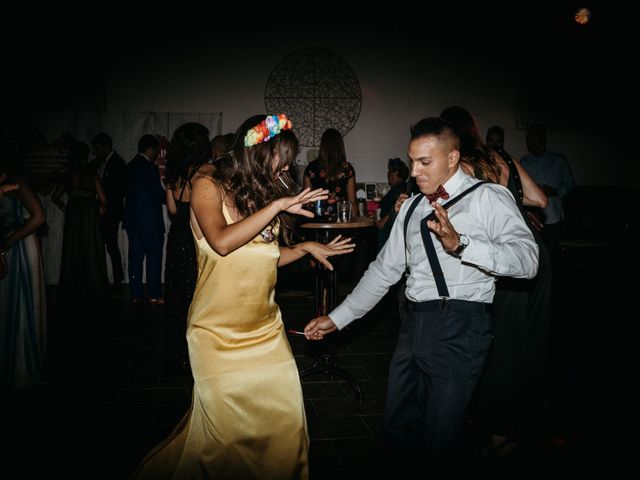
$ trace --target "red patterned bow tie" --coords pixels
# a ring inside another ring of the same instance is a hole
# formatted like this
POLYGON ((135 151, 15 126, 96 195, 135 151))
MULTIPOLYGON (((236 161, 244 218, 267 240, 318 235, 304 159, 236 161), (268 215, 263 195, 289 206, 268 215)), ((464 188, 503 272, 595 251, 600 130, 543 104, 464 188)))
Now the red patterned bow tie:
POLYGON ((429 194, 425 194, 430 204, 431 203, 435 201, 439 198, 441 198, 445 200, 449 199, 449 195, 446 191, 442 185, 440 185, 437 190, 433 193, 429 194))

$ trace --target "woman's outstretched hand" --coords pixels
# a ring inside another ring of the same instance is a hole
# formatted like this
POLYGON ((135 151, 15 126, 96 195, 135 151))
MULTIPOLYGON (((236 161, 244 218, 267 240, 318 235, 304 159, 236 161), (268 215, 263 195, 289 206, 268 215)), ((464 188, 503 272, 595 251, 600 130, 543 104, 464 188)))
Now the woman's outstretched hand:
POLYGON ((308 186, 298 194, 294 196, 283 197, 277 200, 280 204, 280 209, 289 213, 301 215, 312 218, 314 217, 314 213, 303 208, 304 204, 314 202, 318 200, 324 200, 328 198, 328 190, 320 188, 312 190, 308 186))
POLYGON ((315 241, 307 242, 305 246, 305 250, 326 267, 330 270, 333 270, 333 266, 327 259, 327 257, 349 253, 353 251, 355 247, 355 243, 348 243, 351 241, 351 237, 344 238, 340 235, 337 235, 331 242, 324 244, 315 241))

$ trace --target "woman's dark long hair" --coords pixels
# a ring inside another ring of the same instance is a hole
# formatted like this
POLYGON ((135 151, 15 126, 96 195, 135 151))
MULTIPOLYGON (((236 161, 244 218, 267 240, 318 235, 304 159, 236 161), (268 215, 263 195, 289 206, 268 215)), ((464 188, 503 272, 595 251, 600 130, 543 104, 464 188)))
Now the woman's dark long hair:
POLYGON ((166 173, 166 180, 168 185, 173 188, 179 187, 183 186, 185 182, 190 185, 191 178, 199 166, 209 161, 211 157, 211 153, 209 137, 209 130, 201 124, 190 122, 182 125, 175 130, 172 137, 167 150, 166 173))
POLYGON ((336 129, 330 128, 325 130, 321 138, 318 157, 318 161, 326 173, 326 181, 335 180, 338 174, 343 167, 346 161, 346 156, 344 142, 342 134, 336 129))
POLYGON ((480 136, 477 124, 471 114, 464 108, 457 106, 446 108, 439 116, 449 121, 460 137, 460 161, 469 165, 473 168, 475 177, 486 181, 499 182, 501 170, 494 157, 491 151, 483 142, 480 136))
MULTIPOLYGON (((231 151, 224 159, 225 168, 216 168, 212 176, 234 197, 236 209, 242 217, 246 217, 263 208, 273 201, 281 197, 293 195, 297 193, 284 185, 292 186, 293 182, 285 168, 292 165, 298 153, 299 143, 292 130, 284 130, 267 141, 250 147, 244 147, 244 139, 247 131, 265 120, 266 115, 255 115, 244 121, 237 131, 231 151)), ((281 235, 287 245, 292 241, 294 218, 290 215, 282 212, 273 219, 272 226, 279 222, 281 235)))

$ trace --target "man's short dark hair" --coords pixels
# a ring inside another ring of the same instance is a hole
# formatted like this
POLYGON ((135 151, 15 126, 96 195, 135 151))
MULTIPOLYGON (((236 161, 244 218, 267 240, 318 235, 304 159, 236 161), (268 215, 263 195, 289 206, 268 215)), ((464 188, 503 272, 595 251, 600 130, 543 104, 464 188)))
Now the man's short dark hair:
POLYGON ((388 171, 397 173, 403 182, 408 178, 409 174, 409 170, 406 164, 399 158, 390 158, 388 164, 388 171))
POLYGON ((460 149, 460 139, 458 135, 450 122, 440 117, 428 117, 422 119, 415 124, 411 126, 411 140, 428 136, 436 136, 450 142, 453 149, 460 149))
POLYGON ((497 134, 504 138, 505 133, 503 128, 497 125, 493 125, 488 129, 487 133, 487 137, 493 134, 497 134))
POLYGON ((159 149, 159 141, 156 136, 150 134, 146 134, 141 137, 138 143, 138 153, 144 153, 148 148, 159 149))
POLYGON ((93 145, 104 146, 110 148, 112 148, 113 144, 112 138, 106 133, 105 132, 101 132, 94 136, 90 143, 93 145))

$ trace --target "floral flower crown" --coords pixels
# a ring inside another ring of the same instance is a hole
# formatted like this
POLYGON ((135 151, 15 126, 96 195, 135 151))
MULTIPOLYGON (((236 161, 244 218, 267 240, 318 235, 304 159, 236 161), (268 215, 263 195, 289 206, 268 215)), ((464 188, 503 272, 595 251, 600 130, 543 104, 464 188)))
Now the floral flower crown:
POLYGON ((293 128, 291 122, 285 114, 267 116, 266 119, 254 127, 247 131, 244 140, 245 147, 250 147, 269 140, 282 131, 293 128))

